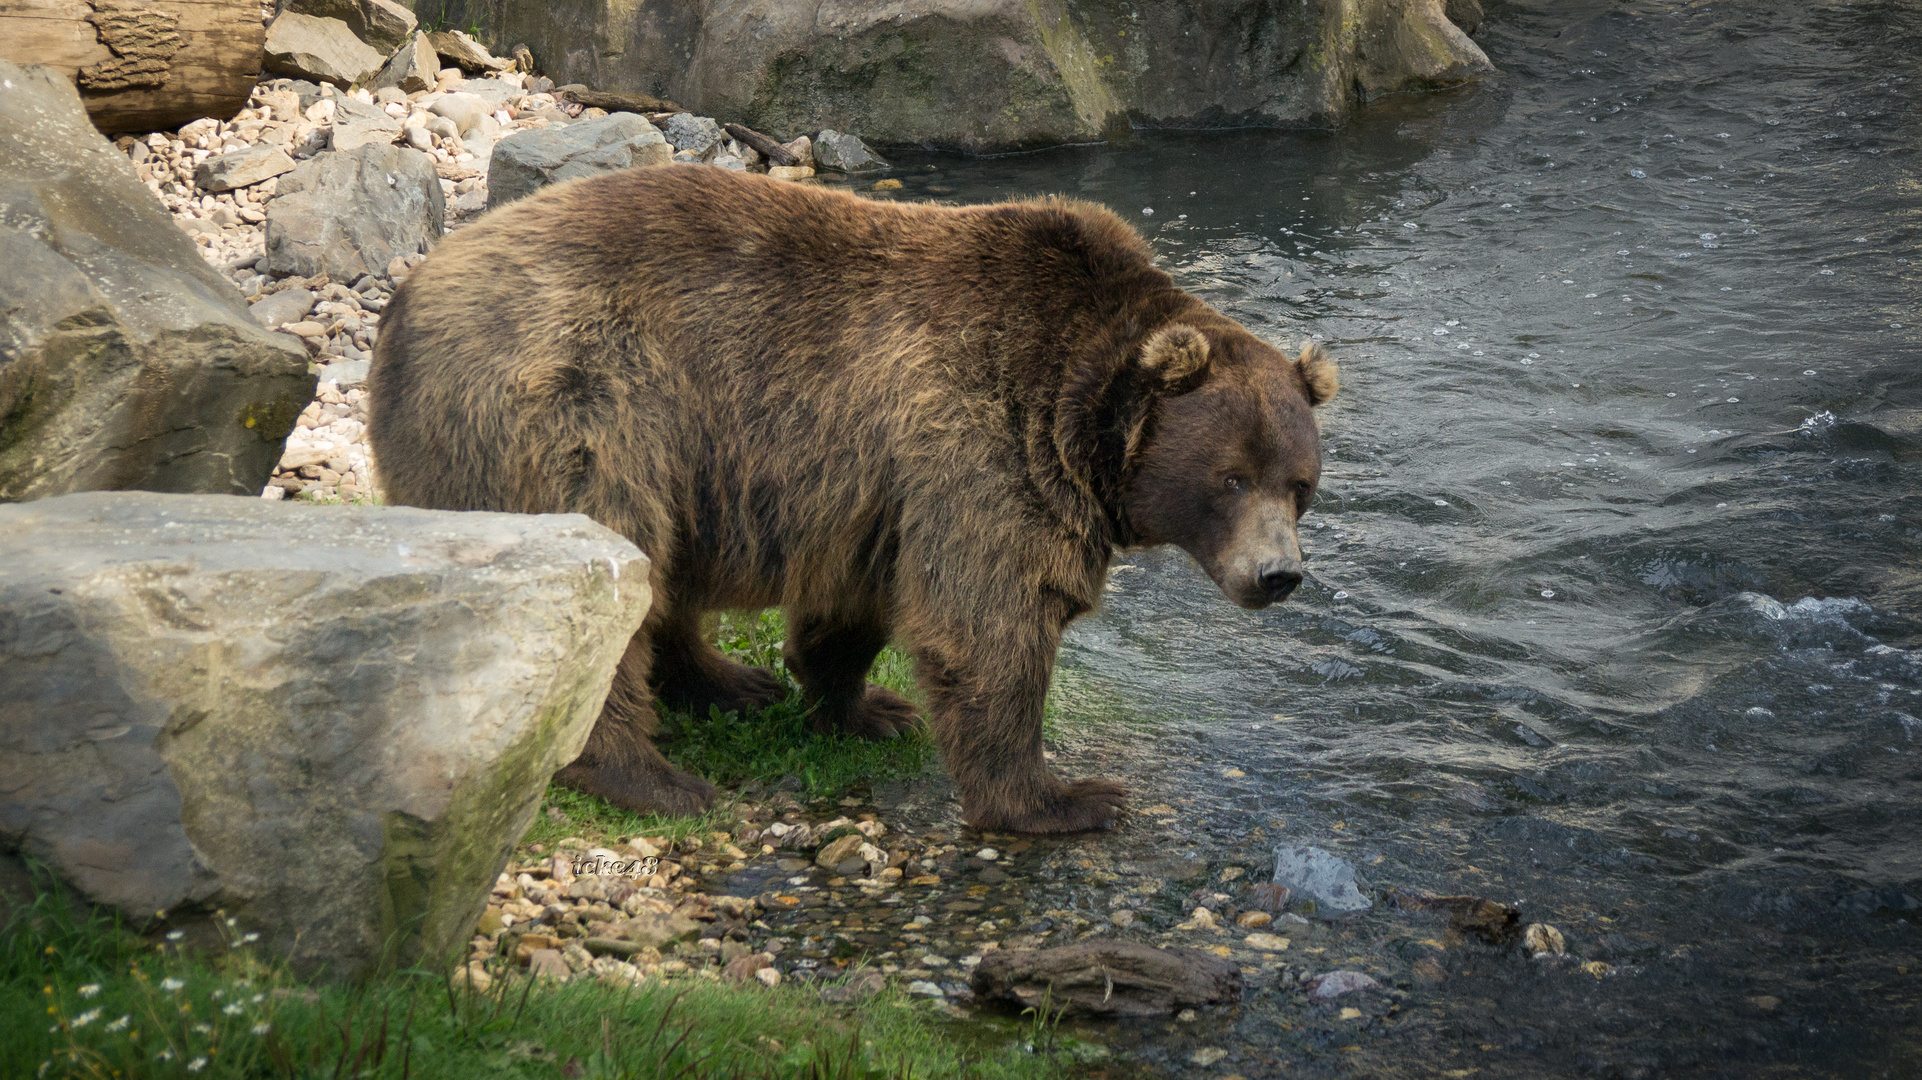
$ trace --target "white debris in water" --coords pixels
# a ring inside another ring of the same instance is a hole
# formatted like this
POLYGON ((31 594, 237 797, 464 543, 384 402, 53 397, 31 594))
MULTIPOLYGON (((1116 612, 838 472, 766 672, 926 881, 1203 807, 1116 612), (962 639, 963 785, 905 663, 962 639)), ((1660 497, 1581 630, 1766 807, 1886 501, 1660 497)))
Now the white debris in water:
POLYGON ((1556 595, 1553 589, 1543 589, 1540 593, 1541 597, 1545 599, 1552 599, 1556 595))
POLYGON ((1342 600, 1347 599, 1349 595, 1346 591, 1339 590, 1334 593, 1333 598, 1336 600, 1342 600))
POLYGON ((1151 208, 1143 208, 1140 213, 1144 216, 1152 216, 1155 211, 1151 208))
MULTIPOLYGON (((1826 429, 1834 427, 1838 423, 1838 419, 1832 411, 1824 410, 1805 419, 1800 426, 1799 431, 1804 436, 1814 436, 1826 429)), ((1805 371, 1804 375, 1813 375, 1814 371, 1805 371)))
POLYGON ((1634 168, 1629 170, 1628 174, 1631 178, 1640 179, 1646 178, 1646 172, 1639 168, 1634 168))
POLYGON ((1437 506, 1445 507, 1450 504, 1444 499, 1435 499, 1433 503, 1437 506))

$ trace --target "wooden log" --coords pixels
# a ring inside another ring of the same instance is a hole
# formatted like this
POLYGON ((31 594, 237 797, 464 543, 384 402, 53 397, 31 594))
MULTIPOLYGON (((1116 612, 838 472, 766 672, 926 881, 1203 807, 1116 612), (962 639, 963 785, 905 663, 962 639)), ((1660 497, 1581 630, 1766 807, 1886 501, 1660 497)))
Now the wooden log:
POLYGON ((776 166, 792 166, 799 163, 799 158, 771 138, 754 130, 737 123, 724 124, 724 131, 736 140, 751 147, 776 166))
POLYGON ((641 93, 596 91, 582 87, 563 87, 557 93, 565 100, 580 104, 585 107, 597 107, 612 112, 633 112, 639 114, 665 112, 672 114, 684 111, 678 104, 641 93))
POLYGON ((265 32, 258 0, 0 0, 0 57, 18 64, 45 64, 74 81, 95 126, 106 133, 169 130, 205 116, 228 119, 244 107, 259 76, 265 32))

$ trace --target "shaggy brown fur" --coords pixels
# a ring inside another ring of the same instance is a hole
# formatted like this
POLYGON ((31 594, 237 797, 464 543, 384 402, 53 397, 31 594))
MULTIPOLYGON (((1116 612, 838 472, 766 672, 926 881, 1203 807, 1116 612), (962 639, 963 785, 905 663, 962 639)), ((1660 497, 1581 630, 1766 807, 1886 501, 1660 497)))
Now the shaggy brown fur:
POLYGON ((629 537, 653 558, 654 607, 627 651, 601 721, 562 781, 636 810, 686 812, 705 806, 712 787, 671 768, 652 745, 652 696, 683 707, 756 708, 781 696, 774 677, 723 658, 699 632, 704 610, 782 606, 788 615, 787 661, 814 705, 815 728, 886 738, 916 721, 910 703, 864 681, 874 656, 892 638, 913 653, 936 737, 973 826, 1036 832, 1080 831, 1112 821, 1125 792, 1110 781, 1060 781, 1043 762, 1041 708, 1064 625, 1096 605, 1116 546, 1181 542, 1240 603, 1265 604, 1300 581, 1294 522, 1319 476, 1319 435, 1309 407, 1334 391, 1334 369, 1313 350, 1292 361, 1174 286, 1127 224, 1097 206, 1056 200, 964 208, 891 204, 714 168, 637 169, 553 187, 448 238, 388 306, 371 377, 371 439, 391 501, 430 508, 585 513, 629 537))

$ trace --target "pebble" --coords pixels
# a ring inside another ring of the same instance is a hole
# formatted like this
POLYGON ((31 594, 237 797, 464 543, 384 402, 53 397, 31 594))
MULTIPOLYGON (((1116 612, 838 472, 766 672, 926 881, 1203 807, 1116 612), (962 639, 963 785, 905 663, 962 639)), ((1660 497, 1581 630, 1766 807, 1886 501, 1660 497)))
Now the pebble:
POLYGON ((1244 944, 1253 949, 1270 952, 1278 952, 1288 950, 1291 944, 1290 939, 1266 933, 1254 933, 1247 936, 1244 940, 1244 944))
POLYGON ((1531 957, 1541 957, 1560 956, 1566 953, 1565 939, 1560 930, 1550 924, 1534 923, 1527 926, 1524 931, 1522 944, 1524 953, 1531 957))
POLYGON ((1308 995, 1312 1001, 1323 1002, 1351 993, 1380 989, 1380 984, 1370 976, 1362 972, 1350 970, 1337 970, 1314 978, 1308 995))

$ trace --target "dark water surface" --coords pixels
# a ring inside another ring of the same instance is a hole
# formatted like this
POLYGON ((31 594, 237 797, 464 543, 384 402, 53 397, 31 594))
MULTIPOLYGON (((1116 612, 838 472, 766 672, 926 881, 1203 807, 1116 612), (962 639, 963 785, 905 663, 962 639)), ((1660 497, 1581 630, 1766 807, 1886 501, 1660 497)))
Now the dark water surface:
POLYGON ((1105 609, 1076 626, 1062 654, 1060 768, 1124 778, 1139 812, 1111 837, 1036 846, 1015 862, 1030 918, 1069 937, 1066 910, 1099 922, 1141 881, 1160 882, 1140 929, 1166 924, 1224 866, 1263 876, 1275 842, 1321 843, 1353 861, 1373 888, 1486 895, 1563 929, 1576 960, 1610 964, 1604 977, 1441 936, 1437 923, 1390 910, 1300 935, 1288 960, 1320 970, 1354 966, 1403 983, 1405 999, 1349 1021, 1256 979, 1244 1006, 1193 1022, 1089 1030, 1129 1053, 1103 1067, 1212 1075, 1922 1076, 1922 310, 1922 3, 1657 3, 1493 3, 1480 40, 1504 75, 1477 89, 1379 102, 1340 133, 1148 133, 1137 144, 989 160, 907 157, 903 195, 968 202, 1055 191, 1100 201, 1135 218, 1179 280, 1279 345, 1320 335, 1343 366, 1343 395, 1324 412, 1328 461, 1306 538, 1312 576, 1295 601, 1260 614, 1236 610, 1179 551, 1119 559, 1105 609), (1439 985, 1405 975, 1424 956, 1447 972, 1439 985), (1205 1068, 1189 1058, 1209 1046, 1229 1053, 1205 1068))

